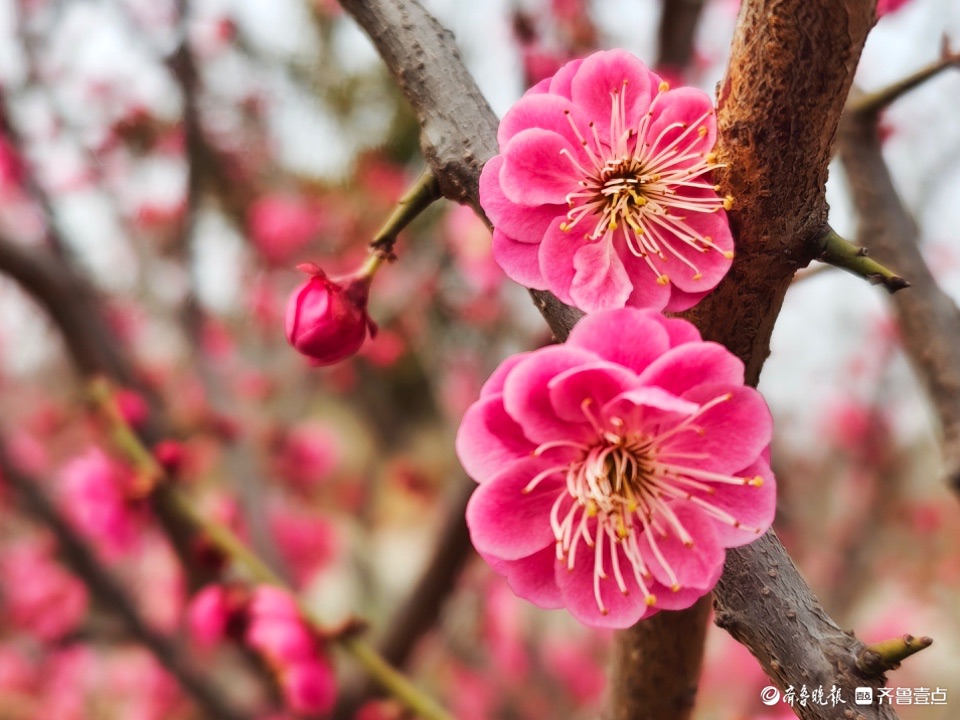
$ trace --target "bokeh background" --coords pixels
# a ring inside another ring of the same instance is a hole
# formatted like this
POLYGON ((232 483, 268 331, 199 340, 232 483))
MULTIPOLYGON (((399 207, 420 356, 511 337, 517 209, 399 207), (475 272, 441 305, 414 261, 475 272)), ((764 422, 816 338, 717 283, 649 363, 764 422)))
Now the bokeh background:
MULTIPOLYGON (((491 257, 489 234, 470 210, 439 202, 400 237, 397 262, 378 274, 369 306, 381 332, 353 359, 332 368, 313 368, 287 345, 282 327, 286 297, 301 279, 296 263, 314 261, 335 276, 358 267, 370 239, 421 168, 416 122, 368 41, 333 0, 194 0, 185 6, 163 0, 1 0, 0 10, 0 240, 65 256, 95 284, 115 342, 132 356, 141 379, 160 397, 182 447, 180 482, 203 511, 235 526, 332 624, 354 615, 367 619, 373 639, 384 635, 435 550, 448 507, 469 487, 452 451, 456 426, 490 371, 509 354, 550 342, 547 331, 524 291, 507 280, 491 257)), ((899 706, 904 720, 948 720, 960 713, 960 507, 941 481, 936 421, 901 347, 884 292, 835 269, 811 268, 790 289, 760 386, 775 414, 774 464, 781 490, 776 529, 831 616, 866 640, 926 633, 935 643, 890 676, 889 687, 945 689, 947 706, 899 706)), ((182 690, 60 562, 56 545, 0 485, 0 719, 149 720, 201 717, 182 690)), ((462 718, 594 718, 602 698, 609 637, 523 603, 480 560, 471 556, 431 629, 414 648, 406 669, 462 718)), ((106 502, 73 480, 77 459, 108 450, 55 325, 29 296, 0 275, 0 423, 10 451, 81 530, 106 502)), ((624 47, 654 65, 662 0, 430 0, 425 2, 455 34, 480 87, 500 115, 533 82, 594 48, 624 47)), ((900 193, 917 220, 925 255, 943 288, 960 300, 960 70, 948 70, 897 102, 883 114, 884 151, 900 193)), ((121 542, 87 532, 102 561, 122 581, 151 625, 192 647, 185 617, 194 590, 150 512, 143 507, 121 542)), ((862 90, 878 89, 937 59, 944 35, 960 46, 960 5, 954 0, 909 0, 882 18, 871 34, 856 79, 862 90)), ((766 679, 746 650, 712 627, 696 718, 730 720, 790 717, 758 700, 766 679)), ((723 71, 739 1, 708 0, 703 11, 689 68, 664 74, 712 92, 723 71)), ((235 646, 191 650, 245 701, 268 705, 242 667, 235 646)), ((828 188, 833 228, 852 238, 856 227, 841 168, 833 167, 828 188)), ((343 698, 364 696, 362 676, 349 660, 334 654, 343 698)), ((364 719, 401 717, 389 701, 361 707, 364 719)), ((132 392, 124 400, 134 424, 144 400, 132 392)))

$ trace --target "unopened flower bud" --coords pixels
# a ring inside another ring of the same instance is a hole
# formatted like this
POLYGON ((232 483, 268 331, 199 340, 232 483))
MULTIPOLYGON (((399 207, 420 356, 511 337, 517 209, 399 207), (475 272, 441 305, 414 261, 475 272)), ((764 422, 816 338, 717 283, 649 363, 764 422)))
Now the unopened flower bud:
POLYGON ((372 337, 377 329, 367 313, 369 289, 375 265, 369 265, 356 274, 335 280, 329 278, 315 265, 303 265, 299 268, 312 275, 291 297, 288 303, 285 322, 287 338, 294 348, 320 365, 329 365, 339 362, 356 353, 362 345, 369 331, 372 337))

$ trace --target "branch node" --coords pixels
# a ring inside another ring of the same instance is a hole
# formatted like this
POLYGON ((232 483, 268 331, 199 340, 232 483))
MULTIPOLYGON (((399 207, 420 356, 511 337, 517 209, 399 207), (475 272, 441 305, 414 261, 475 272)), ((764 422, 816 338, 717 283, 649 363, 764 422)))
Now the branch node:
POLYGON ((866 248, 853 245, 835 232, 831 227, 819 240, 820 252, 818 259, 822 262, 835 266, 862 277, 874 285, 881 285, 891 294, 910 286, 909 282, 884 266, 869 258, 866 248))
POLYGON ((930 646, 933 641, 930 637, 924 636, 918 638, 908 634, 865 646, 857 656, 857 667, 868 676, 879 677, 889 670, 897 669, 904 659, 930 646))

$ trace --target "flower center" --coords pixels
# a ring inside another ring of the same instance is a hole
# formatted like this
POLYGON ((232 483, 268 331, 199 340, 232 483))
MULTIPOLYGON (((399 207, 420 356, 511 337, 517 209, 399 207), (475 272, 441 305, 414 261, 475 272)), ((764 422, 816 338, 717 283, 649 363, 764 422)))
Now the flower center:
POLYGON ((631 253, 645 261, 662 285, 670 278, 659 269, 653 258, 665 261, 672 255, 692 269, 694 280, 703 277, 697 265, 677 249, 683 244, 701 254, 715 250, 731 260, 734 254, 717 246, 711 237, 700 232, 686 221, 688 213, 709 213, 732 207, 733 197, 718 197, 720 187, 707 182, 709 173, 718 166, 715 155, 694 150, 694 145, 709 132, 704 122, 713 111, 709 111, 692 123, 677 122, 666 124, 653 138, 651 130, 655 108, 668 89, 668 84, 662 83, 648 110, 635 127, 626 127, 626 84, 624 80, 624 87, 611 92, 612 107, 609 141, 602 141, 594 123, 590 123, 589 139, 582 134, 567 110, 566 117, 588 160, 586 167, 565 149, 561 151, 573 165, 580 178, 580 189, 565 196, 569 209, 561 228, 566 233, 581 225, 586 239, 591 242, 607 238, 612 242, 618 230, 631 253), (675 138, 665 143, 666 136, 678 131, 675 138))
POLYGON ((672 536, 691 549, 696 542, 675 511, 679 500, 717 521, 759 534, 760 528, 745 526, 732 514, 707 500, 722 485, 761 487, 763 478, 724 475, 689 465, 706 458, 708 454, 672 451, 667 441, 683 432, 705 433, 695 420, 707 410, 731 398, 725 394, 705 404, 678 424, 654 434, 629 431, 621 418, 611 417, 604 422, 591 413, 589 398, 581 406, 597 433, 597 441, 588 444, 566 441, 544 443, 534 453, 540 455, 561 445, 579 450, 577 459, 541 472, 523 490, 530 493, 543 479, 561 473, 566 481, 551 510, 550 520, 556 542, 557 559, 573 571, 580 541, 593 550, 594 559, 593 578, 595 599, 602 615, 608 612, 600 592, 601 581, 613 576, 621 593, 629 594, 624 573, 631 573, 648 605, 653 606, 658 600, 650 589, 653 577, 644 558, 653 556, 675 593, 683 587, 660 544, 672 536))

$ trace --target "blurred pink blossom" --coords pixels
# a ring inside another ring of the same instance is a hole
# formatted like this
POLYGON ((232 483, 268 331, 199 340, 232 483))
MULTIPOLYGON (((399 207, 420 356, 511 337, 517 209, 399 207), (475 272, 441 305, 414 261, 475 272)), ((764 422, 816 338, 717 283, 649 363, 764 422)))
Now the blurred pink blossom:
POLYGON ((326 424, 314 421, 306 421, 294 426, 283 432, 278 440, 276 449, 271 452, 274 462, 274 471, 287 485, 300 490, 309 490, 326 480, 339 461, 341 452, 339 438, 326 424))
POLYGON ((76 528, 93 541, 108 559, 115 559, 135 549, 141 525, 146 519, 143 506, 129 496, 133 483, 132 472, 109 457, 97 447, 91 447, 86 452, 67 463, 60 471, 59 498, 64 511, 76 528))
POLYGON ((4 615, 13 627, 35 636, 42 641, 55 641, 74 631, 87 615, 88 595, 82 582, 70 574, 53 559, 51 543, 32 538, 18 541, 5 547, 0 556, 0 604, 4 615))
POLYGON ((247 220, 249 232, 254 245, 268 263, 279 266, 287 263, 312 240, 316 237, 322 227, 323 215, 318 205, 309 199, 294 195, 272 194, 257 199, 249 208, 247 220))
POLYGON ((283 509, 275 509, 270 516, 270 528, 285 562, 291 571, 296 585, 301 587, 307 584, 315 573, 327 566, 337 556, 339 541, 336 528, 330 521, 313 511, 306 512, 283 509))

